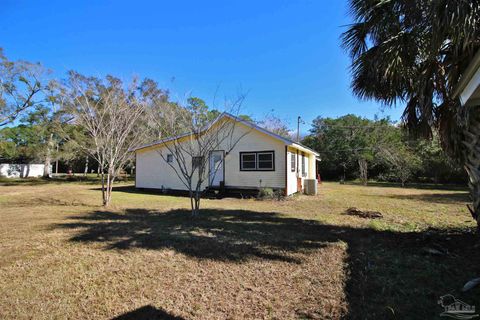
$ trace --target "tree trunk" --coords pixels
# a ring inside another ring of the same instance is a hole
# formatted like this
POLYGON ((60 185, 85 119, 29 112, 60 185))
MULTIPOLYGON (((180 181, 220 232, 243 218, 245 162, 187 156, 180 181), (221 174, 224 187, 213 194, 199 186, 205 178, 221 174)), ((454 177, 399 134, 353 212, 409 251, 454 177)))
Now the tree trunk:
POLYGON ((51 174, 50 168, 51 166, 51 162, 53 143, 53 134, 50 134, 49 137, 47 144, 46 153, 44 164, 44 168, 43 177, 45 178, 49 178, 51 174))
POLYGON ((198 216, 199 212, 200 205, 201 193, 198 189, 198 187, 194 190, 190 190, 189 193, 191 208, 191 216, 194 217, 198 216))
POLYGON ((89 163, 89 159, 88 156, 86 156, 85 161, 85 162, 84 176, 87 176, 89 163))
POLYGON ((198 192, 195 192, 195 196, 194 203, 195 203, 194 216, 198 216, 199 215, 200 203, 200 192, 196 191, 198 192))
POLYGON ((468 206, 473 218, 477 221, 477 227, 480 233, 480 114, 477 107, 472 113, 471 111, 468 128, 465 132, 465 140, 463 143, 465 147, 465 168, 468 174, 469 180, 469 186, 472 200, 472 204, 468 206))
MULTIPOLYGON (((109 170, 106 176, 106 186, 105 184, 104 186, 102 182, 103 201, 103 206, 108 207, 111 201, 111 197, 113 186, 113 185, 115 178, 114 174, 109 170)), ((102 177, 103 179, 103 174, 102 177)))
POLYGON ((364 159, 360 159, 358 160, 360 175, 360 179, 364 185, 367 185, 368 179, 368 164, 366 160, 364 159))
POLYGON ((105 179, 105 175, 102 169, 101 176, 101 182, 102 198, 102 203, 105 207, 106 205, 106 196, 105 179))

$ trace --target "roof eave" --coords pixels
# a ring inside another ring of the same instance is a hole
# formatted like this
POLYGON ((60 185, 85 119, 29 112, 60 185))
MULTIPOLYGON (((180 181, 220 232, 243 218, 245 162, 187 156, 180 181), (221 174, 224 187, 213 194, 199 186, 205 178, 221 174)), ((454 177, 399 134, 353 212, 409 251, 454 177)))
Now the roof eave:
POLYGON ((298 143, 292 142, 294 143, 288 144, 300 150, 309 152, 310 153, 311 153, 317 157, 321 156, 320 155, 319 153, 314 150, 303 145, 298 143))
POLYGON ((476 72, 480 67, 480 51, 479 49, 468 66, 461 77, 459 82, 456 87, 453 94, 454 98, 459 97, 464 89, 466 88, 468 84, 472 79, 476 72))

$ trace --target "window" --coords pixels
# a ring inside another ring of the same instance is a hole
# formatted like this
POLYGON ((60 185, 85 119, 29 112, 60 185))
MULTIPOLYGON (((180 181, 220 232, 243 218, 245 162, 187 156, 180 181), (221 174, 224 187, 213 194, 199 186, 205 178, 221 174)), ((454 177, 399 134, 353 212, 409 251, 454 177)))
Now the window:
POLYGON ((240 171, 274 171, 274 151, 259 151, 257 152, 240 152, 240 171))
POLYGON ((305 156, 302 152, 302 176, 305 177, 306 175, 306 167, 305 160, 305 156))
POLYGON ((292 153, 291 156, 291 172, 295 172, 296 162, 296 155, 292 153))
POLYGON ((241 165, 240 169, 243 170, 256 170, 256 153, 241 153, 241 165))
POLYGON ((173 154, 167 154, 167 158, 166 159, 167 163, 172 163, 173 161, 173 154))
POLYGON ((192 169, 194 170, 201 167, 203 161, 203 157, 201 156, 197 156, 192 158, 192 169))
POLYGON ((257 153, 257 169, 260 170, 273 170, 273 152, 261 152, 257 153))

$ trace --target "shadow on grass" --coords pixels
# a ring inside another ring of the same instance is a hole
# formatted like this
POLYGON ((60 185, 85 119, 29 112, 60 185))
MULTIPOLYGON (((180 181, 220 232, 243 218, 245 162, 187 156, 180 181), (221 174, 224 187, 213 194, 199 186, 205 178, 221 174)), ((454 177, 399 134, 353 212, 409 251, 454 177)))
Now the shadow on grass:
POLYGON ((106 248, 124 250, 132 248, 159 249, 171 249, 196 258, 240 262, 250 258, 258 258, 270 260, 276 260, 301 263, 298 259, 291 257, 289 253, 320 248, 329 242, 339 241, 335 234, 323 229, 313 221, 290 218, 283 218, 274 213, 262 213, 239 210, 201 210, 198 218, 192 218, 189 210, 180 209, 162 213, 144 209, 127 209, 121 213, 106 211, 97 211, 85 216, 71 217, 75 221, 58 225, 62 228, 82 230, 70 240, 76 242, 105 242, 106 248), (324 233, 320 237, 319 232, 324 233))
MULTIPOLYGON (((78 175, 74 176, 66 176, 47 178, 8 178, 0 177, 0 186, 31 186, 51 184, 78 183, 83 184, 97 185, 101 184, 101 179, 96 177, 85 177, 82 175, 78 175)), ((116 183, 123 183, 130 182, 134 181, 134 178, 129 177, 127 178, 122 178, 117 180, 116 183)))
POLYGON ((165 311, 161 309, 156 308, 150 305, 145 306, 113 318, 111 320, 183 320, 184 318, 172 315, 165 311))
MULTIPOLYGON (((137 188, 133 185, 118 185, 113 187, 113 192, 119 192, 133 194, 159 195, 172 196, 188 197, 189 196, 188 191, 177 190, 173 191, 169 190, 168 192, 164 192, 160 189, 142 188, 137 188)), ((94 190, 101 190, 100 186, 93 189, 94 190)))
MULTIPOLYGON (((480 274, 480 258, 475 245, 477 236, 470 230, 440 230, 432 229, 421 232, 404 233, 381 231, 372 229, 327 225, 314 221, 283 217, 275 213, 263 213, 240 210, 201 210, 200 216, 194 219, 190 218, 189 211, 175 210, 163 213, 142 209, 129 209, 122 213, 97 211, 82 216, 72 217, 72 221, 53 226, 57 228, 71 229, 76 232, 70 240, 83 243, 104 243, 107 250, 128 250, 134 248, 158 250, 167 248, 194 258, 241 263, 250 259, 302 264, 302 255, 341 241, 347 244, 347 259, 345 263, 347 274, 345 289, 349 307, 348 319, 435 319, 442 310, 437 304, 438 297, 449 293, 468 303, 478 302, 478 288, 468 293, 461 293, 459 289, 466 281, 480 274), (441 249, 442 254, 434 255, 425 252, 429 248, 441 249)), ((328 266, 324 272, 329 273, 328 266)))
MULTIPOLYGON (((183 197, 189 197, 188 191, 182 190, 173 190, 167 189, 163 192, 161 189, 143 188, 137 188, 133 185, 125 185, 123 186, 117 186, 113 187, 113 192, 118 192, 135 194, 156 195, 166 196, 183 197)), ((234 198, 252 198, 257 197, 258 191, 253 189, 237 190, 227 189, 225 193, 220 196, 221 197, 216 198, 215 194, 209 193, 211 194, 205 193, 203 195, 204 198, 212 199, 220 199, 225 197, 234 198)), ((92 190, 101 190, 101 188, 95 188, 92 190)))

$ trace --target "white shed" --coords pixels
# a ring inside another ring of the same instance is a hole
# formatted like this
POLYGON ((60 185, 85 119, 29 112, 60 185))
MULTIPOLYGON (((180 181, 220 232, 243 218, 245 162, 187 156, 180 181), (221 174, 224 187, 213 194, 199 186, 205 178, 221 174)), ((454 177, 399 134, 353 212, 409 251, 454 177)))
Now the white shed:
POLYGON ((17 178, 38 177, 42 177, 44 173, 44 164, 10 164, 4 163, 0 165, 0 176, 10 178, 17 178))

